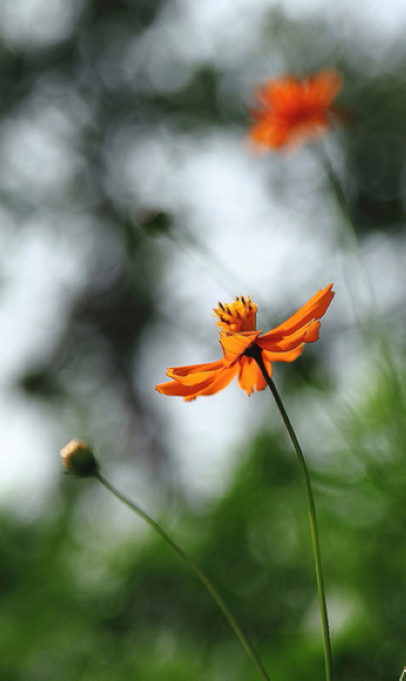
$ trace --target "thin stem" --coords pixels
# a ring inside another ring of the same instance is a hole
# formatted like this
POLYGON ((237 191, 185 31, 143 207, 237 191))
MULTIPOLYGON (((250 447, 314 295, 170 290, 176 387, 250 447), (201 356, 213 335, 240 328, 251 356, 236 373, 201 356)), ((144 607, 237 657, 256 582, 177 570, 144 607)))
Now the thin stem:
POLYGON ((354 219, 352 207, 342 183, 334 167, 326 148, 324 144, 322 143, 319 148, 323 164, 339 205, 346 220, 352 242, 352 248, 355 248, 359 246, 359 242, 354 219))
POLYGON ((297 455, 299 463, 301 467, 304 479, 308 506, 312 544, 315 563, 318 597, 322 626, 326 681, 333 681, 332 658, 329 626, 325 592, 320 546, 317 522, 315 506, 309 473, 303 452, 277 389, 273 381, 268 374, 262 358, 262 350, 254 344, 245 354, 255 359, 273 395, 297 455))
POLYGON ((358 237, 353 216, 353 211, 346 192, 338 175, 331 161, 330 157, 324 144, 319 144, 319 151, 323 165, 333 191, 338 206, 344 219, 345 229, 339 232, 337 236, 338 246, 345 252, 346 258, 342 266, 343 275, 348 291, 355 316, 359 325, 361 324, 361 314, 354 291, 354 269, 353 265, 357 264, 359 270, 362 274, 365 284, 368 288, 371 304, 374 300, 375 296, 369 276, 360 254, 358 237), (350 259, 354 259, 354 263, 351 263, 350 259))
MULTIPOLYGON (((385 360, 389 374, 399 389, 400 384, 397 372, 382 324, 377 318, 380 307, 370 275, 361 254, 354 212, 347 193, 327 151, 326 146, 322 143, 319 147, 322 161, 344 219, 347 229, 347 243, 342 244, 347 248, 348 254, 356 258, 366 286, 368 290, 370 301, 370 310, 373 326, 369 332, 367 338, 369 346, 372 334, 378 339, 381 355, 385 360)), ((353 290, 354 271, 350 265, 349 272, 344 272, 349 293, 358 322, 361 322, 360 315, 353 290)))
MULTIPOLYGON (((186 228, 182 230, 176 229, 170 229, 165 232, 165 237, 173 242, 178 250, 180 249, 185 252, 188 258, 192 257, 200 267, 212 277, 214 281, 220 284, 227 290, 235 292, 242 289, 248 290, 250 288, 251 294, 258 301, 262 300, 259 292, 255 292, 241 276, 241 272, 235 274, 206 242, 198 238, 193 232, 186 228)), ((137 221, 136 226, 145 239, 148 237, 148 231, 137 221)), ((260 305, 267 310, 269 315, 272 313, 265 300, 260 305)))
POLYGON ((182 559, 193 571, 205 587, 221 610, 241 643, 251 658, 262 678, 266 681, 270 681, 269 677, 258 655, 246 635, 238 624, 230 610, 223 600, 210 580, 190 556, 174 541, 171 538, 161 526, 150 517, 137 505, 120 492, 97 471, 96 471, 93 476, 117 498, 134 512, 153 528, 164 540, 182 559))

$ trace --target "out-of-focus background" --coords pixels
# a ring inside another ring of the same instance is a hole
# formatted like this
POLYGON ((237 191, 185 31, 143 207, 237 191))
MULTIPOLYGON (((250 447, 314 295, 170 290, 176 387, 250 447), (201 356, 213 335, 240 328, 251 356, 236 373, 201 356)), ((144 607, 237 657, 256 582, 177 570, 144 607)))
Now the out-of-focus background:
POLYGON ((212 307, 247 294, 259 304, 258 327, 267 330, 291 314, 319 289, 334 281, 337 294, 322 324, 321 337, 295 364, 275 367, 275 377, 309 459, 318 507, 337 678, 347 681, 394 681, 406 662, 406 575, 404 354, 406 151, 405 4, 401 0, 327 3, 320 0, 52 0, 3 0, 0 6, 0 263, 1 352, 0 357, 0 678, 6 681, 89 680, 190 681, 245 681, 257 678, 255 669, 207 593, 163 543, 95 483, 62 477, 58 450, 75 435, 92 441, 107 476, 163 524, 207 571, 256 646, 272 679, 322 679, 323 661, 307 515, 300 473, 269 393, 247 396, 234 384, 220 394, 188 404, 156 394, 154 384, 164 381, 167 366, 215 360, 220 353, 212 307), (331 66, 343 72, 344 86, 338 102, 351 110, 351 124, 298 151, 285 154, 258 154, 248 142, 249 112, 257 85, 267 78, 290 72, 300 76, 331 66), (326 173, 326 154, 343 184, 356 226, 355 240, 326 173))

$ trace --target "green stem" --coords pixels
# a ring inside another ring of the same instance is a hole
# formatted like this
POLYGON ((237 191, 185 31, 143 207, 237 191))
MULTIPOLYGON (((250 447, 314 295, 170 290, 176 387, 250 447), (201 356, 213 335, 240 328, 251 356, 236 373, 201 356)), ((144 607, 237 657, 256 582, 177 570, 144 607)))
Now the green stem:
MULTIPOLYGON (((346 191, 337 173, 324 144, 319 146, 322 161, 336 198, 338 206, 341 210, 347 228, 346 241, 343 245, 347 250, 348 255, 352 255, 357 260, 358 266, 368 290, 370 301, 370 312, 372 316, 372 328, 368 330, 367 339, 369 347, 371 335, 378 339, 381 353, 385 361, 389 375, 399 391, 400 384, 396 367, 393 361, 392 354, 385 334, 385 330, 377 318, 379 311, 379 304, 370 275, 361 255, 354 213, 346 191)), ((355 314, 359 323, 361 318, 353 291, 353 270, 350 265, 348 272, 344 271, 347 286, 355 314)))
POLYGON ((326 148, 324 144, 322 143, 319 148, 324 167, 332 187, 339 206, 347 223, 348 233, 348 237, 351 238, 351 249, 356 250, 359 246, 359 242, 352 208, 346 192, 338 175, 334 167, 326 148))
POLYGON ((273 381, 268 374, 262 358, 262 351, 258 346, 254 345, 246 351, 246 355, 254 358, 258 365, 273 395, 297 455, 303 474, 305 485, 308 506, 312 543, 315 563, 318 597, 322 626, 326 681, 333 681, 332 658, 329 626, 324 583, 321 555, 316 513, 312 489, 308 470, 304 455, 290 420, 282 402, 281 398, 273 381))
POLYGON ((145 513, 138 505, 134 503, 119 491, 100 474, 97 470, 93 476, 117 498, 126 505, 154 529, 164 540, 182 559, 193 571, 205 587, 221 610, 241 643, 251 658, 262 678, 266 681, 270 681, 269 677, 258 655, 245 634, 235 619, 233 615, 212 583, 209 579, 191 557, 176 544, 161 526, 145 513))

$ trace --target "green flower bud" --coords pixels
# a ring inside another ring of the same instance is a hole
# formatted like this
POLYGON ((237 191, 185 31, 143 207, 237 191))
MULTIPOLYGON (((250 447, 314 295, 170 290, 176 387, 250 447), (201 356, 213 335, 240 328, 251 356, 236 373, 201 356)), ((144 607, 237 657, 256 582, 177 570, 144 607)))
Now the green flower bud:
POLYGON ((62 448, 60 454, 66 471, 72 475, 79 477, 88 477, 92 476, 96 473, 98 466, 92 449, 89 444, 82 440, 78 439, 72 439, 69 443, 62 448))

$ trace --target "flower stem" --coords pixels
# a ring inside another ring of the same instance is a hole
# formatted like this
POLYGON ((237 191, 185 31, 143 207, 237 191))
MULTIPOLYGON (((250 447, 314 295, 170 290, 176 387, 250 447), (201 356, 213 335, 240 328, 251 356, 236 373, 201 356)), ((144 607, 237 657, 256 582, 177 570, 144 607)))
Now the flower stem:
POLYGON ((117 498, 134 512, 153 528, 164 540, 182 559, 192 570, 205 587, 221 610, 244 648, 252 660, 262 678, 266 681, 270 681, 269 677, 258 655, 242 629, 210 580, 195 562, 166 532, 159 524, 150 517, 137 505, 120 492, 97 471, 96 471, 93 476, 117 498))
MULTIPOLYGON (((372 326, 367 335, 367 342, 369 348, 371 336, 377 339, 382 358, 384 358, 389 377, 393 380, 399 391, 400 385, 397 371, 385 331, 385 328, 377 318, 380 311, 380 307, 370 275, 361 254, 354 211, 347 192, 336 170, 325 145, 321 144, 319 148, 322 162, 331 185, 338 205, 341 211, 347 230, 344 236, 344 243, 339 244, 347 251, 347 256, 351 256, 356 259, 359 271, 364 280, 369 297, 369 311, 371 315, 372 326)), ((354 282, 354 268, 350 265, 344 273, 348 290, 356 317, 360 325, 361 315, 353 292, 354 282)))
POLYGON ((327 151, 326 146, 322 143, 319 147, 322 162, 339 206, 346 221, 348 232, 347 236, 351 239, 351 249, 356 250, 359 246, 359 242, 353 212, 353 210, 345 189, 327 151))
POLYGON ((297 455, 304 479, 308 506, 313 551, 315 563, 318 597, 322 626, 326 681, 333 681, 332 658, 329 625, 325 593, 323 573, 319 538, 315 506, 309 473, 302 449, 300 445, 290 420, 274 382, 268 374, 262 358, 262 350, 254 344, 245 354, 254 358, 258 365, 273 395, 297 455))

